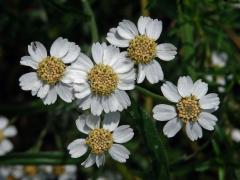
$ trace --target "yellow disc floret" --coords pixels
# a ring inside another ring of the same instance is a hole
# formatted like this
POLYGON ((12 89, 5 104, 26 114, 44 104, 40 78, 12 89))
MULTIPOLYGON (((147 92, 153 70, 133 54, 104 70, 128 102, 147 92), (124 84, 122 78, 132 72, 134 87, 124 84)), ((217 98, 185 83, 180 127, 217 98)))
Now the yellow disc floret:
POLYGON ((156 56, 156 48, 157 44, 154 40, 150 38, 145 35, 139 35, 129 42, 129 46, 127 50, 128 51, 128 55, 134 63, 139 64, 146 64, 152 61, 156 56))
POLYGON ((114 91, 117 87, 118 81, 118 76, 110 66, 101 64, 97 64, 92 68, 88 74, 88 79, 92 93, 97 95, 104 96, 110 95, 110 94, 114 92, 114 91))
POLYGON ((113 137, 111 132, 105 129, 101 128, 98 128, 91 131, 86 139, 85 143, 89 145, 91 149, 91 152, 97 154, 101 154, 105 152, 110 149, 113 143, 113 137))
POLYGON ((56 166, 54 166, 52 171, 55 176, 59 176, 62 175, 65 171, 65 170, 64 166, 58 165, 56 166))
POLYGON ((33 165, 28 165, 24 167, 24 173, 29 176, 35 176, 38 172, 38 167, 33 165))
POLYGON ((3 139, 4 141, 5 136, 3 130, 0 130, 0 143, 3 139))
POLYGON ((66 66, 62 61, 61 59, 51 56, 49 57, 47 57, 40 62, 38 66, 37 73, 39 78, 46 83, 52 85, 56 83, 61 79, 64 74, 64 73, 66 66))
POLYGON ((196 121, 201 111, 201 109, 199 103, 199 102, 196 97, 191 95, 192 96, 185 97, 180 100, 177 104, 177 109, 179 118, 184 122, 186 123, 190 121, 194 122, 195 121, 196 121))

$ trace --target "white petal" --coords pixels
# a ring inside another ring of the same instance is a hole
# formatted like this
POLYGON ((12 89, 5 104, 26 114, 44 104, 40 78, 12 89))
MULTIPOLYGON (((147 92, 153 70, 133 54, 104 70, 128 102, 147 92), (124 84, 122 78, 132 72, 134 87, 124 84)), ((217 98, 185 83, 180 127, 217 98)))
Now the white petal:
POLYGON ((139 64, 138 66, 138 70, 137 83, 142 83, 144 80, 146 75, 145 74, 144 68, 143 67, 144 65, 139 64))
POLYGON ((21 90, 27 90, 38 91, 42 84, 43 83, 39 80, 36 72, 29 72, 31 73, 27 73, 23 75, 19 78, 21 88, 23 89, 21 90))
POLYGON ((205 94, 206 96, 206 94, 208 90, 208 84, 203 82, 202 82, 201 78, 200 80, 198 80, 194 83, 192 91, 192 95, 193 95, 199 99, 201 99, 205 94))
POLYGON ((38 62, 33 60, 31 57, 32 56, 23 56, 21 59, 20 64, 23 65, 31 67, 34 69, 37 69, 38 65, 38 62))
POLYGON ((67 53, 62 59, 64 63, 70 63, 76 60, 79 55, 80 51, 80 47, 74 43, 72 42, 70 42, 70 44, 69 49, 67 53))
POLYGON ((86 122, 87 126, 92 129, 95 129, 100 127, 100 117, 99 116, 95 116, 91 114, 90 113, 87 117, 86 122))
POLYGON ((75 140, 71 143, 68 145, 67 149, 69 150, 69 154, 70 154, 72 158, 78 158, 85 154, 87 151, 88 147, 85 143, 85 139, 77 139, 75 140))
POLYGON ((4 129, 8 124, 9 121, 8 120, 6 117, 0 116, 0 130, 4 129))
POLYGON ((95 158, 96 160, 96 156, 94 154, 90 153, 87 159, 82 163, 80 164, 83 166, 86 168, 87 168, 93 165, 96 161, 95 158))
POLYGON ((96 164, 98 168, 101 166, 103 166, 105 162, 105 155, 103 154, 98 154, 100 155, 96 155, 96 164))
POLYGON ((192 92, 193 84, 193 83, 192 79, 188 76, 183 76, 178 79, 178 84, 177 86, 179 94, 183 97, 190 96, 192 92))
POLYGON ((12 137, 16 136, 17 132, 17 130, 14 126, 10 126, 6 128, 3 132, 6 137, 12 137))
POLYGON ((50 85, 46 84, 45 84, 41 87, 40 87, 38 92, 37 93, 37 97, 43 98, 46 97, 47 94, 50 88, 50 85))
POLYGON ((72 103, 73 97, 72 87, 69 86, 62 83, 58 83, 55 87, 55 89, 57 93, 60 97, 60 98, 66 102, 70 103, 71 101, 72 103))
POLYGON ((161 59, 161 60, 168 61, 172 60, 174 59, 176 54, 177 54, 177 49, 173 44, 167 43, 162 43, 164 44, 159 44, 157 47, 157 57, 161 59))
POLYGON ((186 126, 186 132, 188 137, 193 141, 197 140, 197 139, 202 137, 202 130, 200 126, 199 126, 197 122, 193 123, 187 123, 186 126))
POLYGON ((83 133, 88 134, 89 133, 91 129, 86 125, 86 119, 89 117, 85 115, 80 115, 76 121, 76 125, 78 130, 83 133))
POLYGON ((28 51, 30 55, 34 61, 39 62, 43 59, 47 57, 47 53, 46 49, 42 43, 35 41, 36 42, 32 42, 28 47, 28 51))
POLYGON ((159 21, 156 19, 151 21, 147 24, 146 28, 146 32, 147 36, 155 40, 157 40, 159 38, 162 31, 162 21, 159 21))
POLYGON ((119 23, 119 25, 124 27, 128 29, 134 36, 138 35, 138 30, 135 24, 132 22, 128 20, 123 20, 123 21, 119 23))
POLYGON ((156 120, 163 121, 167 121, 177 116, 176 110, 174 106, 172 106, 164 104, 158 104, 160 105, 156 105, 153 109, 153 116, 156 120))
POLYGON ((175 118, 173 119, 168 121, 165 126, 164 125, 163 131, 166 136, 170 138, 171 137, 175 136, 177 132, 181 129, 182 125, 181 121, 179 119, 175 118))
POLYGON ((128 160, 130 153, 128 150, 128 149, 123 146, 119 144, 112 144, 114 145, 110 148, 109 153, 110 154, 112 158, 121 163, 125 163, 126 161, 127 158, 128 160))
POLYGON ((75 165, 67 165, 63 166, 65 167, 65 172, 68 173, 76 173, 77 171, 77 166, 75 165))
POLYGON ((123 63, 118 65, 120 66, 114 69, 116 73, 126 73, 132 70, 134 66, 134 64, 130 61, 126 61, 123 63))
POLYGON ((132 139, 134 135, 133 129, 128 126, 130 125, 124 125, 120 126, 114 130, 113 135, 114 142, 119 143, 125 143, 132 139))
POLYGON ((118 47, 128 47, 129 43, 129 40, 123 39, 118 33, 116 28, 114 28, 110 29, 110 32, 108 33, 107 34, 106 40, 110 43, 118 47))
POLYGON ((106 65, 108 65, 113 64, 116 59, 114 58, 118 56, 120 52, 119 48, 117 48, 114 46, 111 45, 104 48, 102 63, 106 65))
POLYGON ((0 149, 1 149, 6 153, 10 152, 13 148, 13 144, 7 139, 5 139, 1 141, 0 144, 0 149))
POLYGON ((91 69, 93 66, 93 64, 90 58, 84 54, 82 53, 80 53, 78 58, 76 62, 75 62, 70 66, 74 69, 81 70, 81 71, 88 72, 90 68, 91 69))
POLYGON ((152 19, 149 17, 145 17, 141 16, 139 19, 137 25, 138 23, 138 29, 141 35, 147 34, 146 33, 146 28, 148 24, 152 19))
POLYGON ((120 22, 118 28, 117 26, 117 31, 120 36, 125 39, 133 39, 138 33, 137 29, 135 25, 135 24, 130 21, 126 20, 122 20, 124 21, 120 22))
POLYGON ((114 95, 115 95, 116 98, 118 102, 119 106, 123 107, 122 108, 118 107, 118 111, 122 111, 122 110, 127 108, 127 107, 131 105, 131 103, 130 99, 128 95, 125 91, 119 90, 117 90, 114 95))
POLYGON ((104 115, 103 126, 103 128, 110 131, 110 132, 114 130, 118 125, 120 120, 120 113, 118 112, 110 112, 112 113, 108 113, 104 115))
POLYGON ((92 96, 90 95, 86 97, 78 100, 77 103, 79 106, 79 108, 82 108, 82 110, 85 110, 90 108, 91 106, 91 102, 92 96))
POLYGON ((219 103, 220 105, 220 100, 217 94, 215 93, 211 93, 209 94, 208 94, 202 97, 199 102, 201 108, 204 109, 212 109, 218 107, 219 103))
POLYGON ((57 99, 57 93, 54 87, 51 87, 49 90, 48 94, 47 95, 43 100, 45 105, 49 105, 55 103, 55 102, 57 99))
POLYGON ((75 69, 69 66, 70 67, 67 67, 64 73, 64 75, 61 80, 61 82, 66 83, 64 84, 77 83, 84 83, 88 80, 86 80, 87 74, 86 72, 82 71, 79 69, 75 69))
POLYGON ((181 98, 181 97, 178 92, 177 89, 177 87, 175 85, 168 81, 165 82, 167 83, 165 83, 161 86, 161 90, 164 96, 169 100, 173 102, 178 102, 181 98))
POLYGON ((91 98, 91 103, 90 101, 91 105, 91 113, 94 115, 99 116, 102 112, 103 108, 101 102, 101 98, 95 95, 92 95, 91 98))
POLYGON ((130 71, 126 73, 118 74, 119 81, 118 86, 119 89, 124 90, 130 90, 134 88, 136 77, 135 69, 134 69, 130 70, 130 71))
POLYGON ((66 39, 62 39, 64 38, 60 37, 56 39, 53 43, 50 49, 50 52, 51 56, 56 56, 54 57, 60 58, 64 57, 67 53, 70 47, 70 42, 66 39))
POLYGON ((108 103, 109 105, 110 112, 114 112, 119 110, 119 101, 116 96, 117 95, 114 94, 110 95, 108 103))
POLYGON ((159 82, 161 80, 163 80, 163 72, 161 67, 159 63, 155 60, 154 59, 151 63, 144 65, 144 69, 147 80, 152 84, 159 82))
POLYGON ((102 62, 103 57, 104 49, 98 41, 97 43, 95 43, 93 44, 91 49, 92 53, 93 60, 97 63, 95 64, 101 64, 102 62))
POLYGON ((75 93, 75 97, 81 99, 91 94, 91 90, 89 84, 85 83, 83 84, 78 84, 73 86, 75 91, 78 93, 75 93))
POLYGON ((198 119, 199 124, 205 129, 209 130, 211 130, 209 131, 214 130, 214 126, 215 126, 217 120, 216 116, 213 115, 207 112, 201 112, 198 119))

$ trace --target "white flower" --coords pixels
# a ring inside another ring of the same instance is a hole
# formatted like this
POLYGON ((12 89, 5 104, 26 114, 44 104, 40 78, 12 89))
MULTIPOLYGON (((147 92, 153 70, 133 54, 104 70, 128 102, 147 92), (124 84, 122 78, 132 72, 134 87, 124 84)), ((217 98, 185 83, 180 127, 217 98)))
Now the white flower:
POLYGON ((0 175, 5 179, 13 179, 30 180, 38 180, 47 179, 46 174, 44 174, 40 166, 30 165, 24 165, 26 166, 20 165, 16 165, 14 166, 9 166, 1 167, 0 170, 0 175))
POLYGON ((213 65, 218 67, 221 68, 225 67, 228 59, 228 55, 224 52, 220 53, 214 52, 212 54, 211 61, 213 65))
POLYGON ((231 135, 232 139, 236 142, 240 142, 240 130, 235 128, 231 130, 231 135))
POLYGON ((165 61, 169 61, 175 58, 177 48, 173 45, 169 43, 157 44, 156 41, 159 38, 162 31, 162 22, 156 19, 152 19, 149 17, 145 17, 141 16, 138 21, 137 26, 132 22, 128 20, 124 20, 120 22, 117 28, 111 28, 108 34, 107 33, 107 38, 108 42, 118 47, 127 48, 127 55, 134 63, 138 65, 138 70, 137 83, 142 83, 146 76, 146 78, 151 84, 156 83, 163 79, 164 77, 162 69, 160 65, 155 58, 159 57, 158 58, 165 61))
POLYGON ((14 166, 1 166, 0 169, 0 177, 4 178, 2 179, 8 179, 6 180, 11 179, 9 180, 14 179, 12 180, 17 179, 18 179, 22 178, 23 174, 22 170, 22 166, 20 165, 16 165, 14 166))
POLYGON ((76 158, 80 157, 86 153, 88 149, 90 149, 90 153, 87 159, 81 164, 86 168, 92 166, 95 162, 98 167, 104 165, 105 159, 105 153, 108 152, 113 159, 124 164, 129 157, 130 153, 128 149, 120 143, 125 143, 132 139, 134 134, 132 129, 127 125, 118 126, 120 119, 120 112, 114 112, 110 113, 104 115, 104 119, 101 128, 100 125, 100 117, 91 115, 82 115, 76 120, 76 124, 79 131, 83 133, 89 135, 84 139, 77 139, 68 145, 68 149, 70 154, 72 158, 76 158))
POLYGON ((33 96, 37 95, 37 97, 40 97, 46 105, 53 104, 57 99, 57 95, 66 102, 71 102, 73 99, 73 95, 72 88, 70 84, 65 70, 66 70, 67 64, 74 62, 77 58, 80 52, 79 46, 72 42, 70 42, 66 39, 59 37, 54 42, 51 47, 50 52, 50 56, 47 55, 47 51, 43 44, 39 42, 32 42, 28 47, 28 51, 31 56, 26 56, 22 57, 20 63, 23 65, 32 67, 36 71, 22 75, 19 80, 20 81, 20 85, 23 90, 30 90, 33 96))
POLYGON ((164 126, 163 131, 167 137, 171 137, 175 136, 178 131, 184 126, 186 131, 187 136, 193 141, 198 139, 202 137, 202 128, 209 130, 213 130, 217 120, 217 117, 216 117, 210 113, 217 110, 220 102, 218 95, 214 93, 206 94, 208 90, 208 85, 200 80, 196 80, 195 84, 189 76, 184 76, 179 78, 178 82, 177 87, 168 81, 161 86, 161 90, 164 96, 170 101, 171 101, 177 104, 175 106, 163 104, 156 105, 153 109, 153 116, 156 120, 163 121, 168 121, 166 125, 164 126))
POLYGON ((9 152, 13 149, 13 145, 10 140, 7 139, 13 137, 17 135, 17 129, 13 126, 12 125, 8 126, 9 121, 8 120, 7 118, 1 116, 0 119, 0 156, 4 155, 9 152))
POLYGON ((57 177, 58 180, 75 180, 77 179, 76 175, 77 169, 76 165, 57 165, 53 166, 49 165, 46 165, 42 168, 44 168, 46 173, 47 173, 51 176, 53 176, 52 180, 55 177, 57 177))
POLYGON ((80 54, 77 61, 75 62, 66 70, 70 81, 74 83, 75 97, 79 99, 79 108, 85 110, 90 108, 92 114, 96 115, 100 115, 103 111, 106 113, 110 112, 121 111, 131 105, 130 99, 125 90, 130 90, 134 88, 135 82, 135 71, 133 67, 133 63, 126 58, 126 53, 122 52, 121 54, 118 48, 112 46, 108 46, 104 43, 96 43, 92 45, 92 54, 94 62, 89 58, 85 55, 81 53, 80 54))

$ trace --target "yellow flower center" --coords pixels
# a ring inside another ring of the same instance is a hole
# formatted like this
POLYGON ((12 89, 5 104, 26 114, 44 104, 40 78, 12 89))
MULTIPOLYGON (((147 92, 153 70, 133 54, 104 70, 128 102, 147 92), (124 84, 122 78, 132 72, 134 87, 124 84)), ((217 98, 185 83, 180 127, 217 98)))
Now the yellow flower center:
POLYGON ((0 142, 5 139, 5 136, 3 130, 0 130, 0 142))
POLYGON ((28 165, 24 167, 24 173, 29 176, 35 176, 38 172, 38 167, 33 165, 28 165))
POLYGON ((180 100, 177 104, 177 109, 179 118, 184 122, 186 123, 190 121, 196 121, 201 111, 201 109, 199 103, 199 102, 196 97, 191 95, 192 96, 185 97, 180 100))
POLYGON ((98 128, 91 131, 86 139, 85 143, 89 145, 91 149, 91 152, 97 154, 101 154, 105 152, 110 149, 113 143, 113 137, 111 132, 102 128, 98 128))
POLYGON ((97 95, 106 96, 111 94, 117 88, 118 80, 118 76, 110 66, 101 64, 97 64, 92 68, 88 74, 88 79, 92 93, 97 95))
POLYGON ((147 64, 153 60, 156 56, 156 48, 157 44, 154 40, 150 38, 145 35, 139 35, 129 42, 129 46, 127 50, 128 51, 128 55, 134 63, 139 64, 147 64))
POLYGON ((15 176, 10 175, 6 177, 6 180, 17 180, 13 177, 15 176))
POLYGON ((59 176, 63 174, 65 171, 65 170, 64 166, 58 165, 59 166, 54 166, 53 169, 53 173, 55 176, 59 176))
POLYGON ((47 57, 40 62, 38 66, 37 73, 40 79, 48 84, 52 85, 56 83, 61 79, 64 74, 64 73, 66 66, 62 61, 61 59, 51 56, 49 57, 47 57))

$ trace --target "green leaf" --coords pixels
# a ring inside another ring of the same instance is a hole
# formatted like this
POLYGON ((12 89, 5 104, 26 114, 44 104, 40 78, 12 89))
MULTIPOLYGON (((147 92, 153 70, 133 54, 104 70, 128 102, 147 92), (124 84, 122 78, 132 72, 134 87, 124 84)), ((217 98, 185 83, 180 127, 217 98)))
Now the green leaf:
POLYGON ((136 119, 134 120, 139 123, 140 129, 147 147, 146 147, 149 152, 150 155, 152 160, 152 169, 154 172, 155 179, 162 179, 166 180, 170 179, 169 170, 168 160, 166 151, 164 145, 163 145, 159 135, 155 126, 153 120, 144 110, 144 109, 137 105, 135 101, 133 99, 132 102, 132 107, 130 108, 133 108, 131 112, 132 113, 132 117, 136 119))

